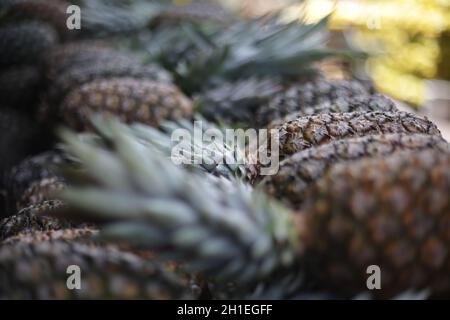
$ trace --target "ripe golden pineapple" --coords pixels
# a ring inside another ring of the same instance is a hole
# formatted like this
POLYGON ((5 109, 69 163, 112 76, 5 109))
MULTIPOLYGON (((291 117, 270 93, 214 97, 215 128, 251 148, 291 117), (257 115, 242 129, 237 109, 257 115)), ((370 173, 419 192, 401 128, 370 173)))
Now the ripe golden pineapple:
POLYGON ((301 117, 287 122, 275 128, 279 131, 279 140, 280 156, 290 155, 311 147, 328 143, 334 140, 378 134, 399 133, 421 133, 441 136, 440 132, 436 126, 426 118, 422 118, 411 113, 403 112, 360 112, 323 114, 301 117))
POLYGON ((89 116, 93 113, 100 113, 104 114, 109 113, 117 116, 125 122, 141 122, 153 126, 157 126, 162 120, 171 119, 172 120, 191 117, 193 112, 193 108, 191 100, 186 97, 178 88, 171 84, 162 83, 150 80, 139 80, 131 78, 112 78, 110 79, 99 79, 85 84, 74 90, 69 93, 60 106, 60 115, 66 124, 77 130, 82 131, 90 128, 89 116))
POLYGON ((356 161, 361 159, 379 156, 387 156, 405 150, 439 150, 450 155, 450 145, 442 138, 436 135, 414 134, 388 134, 337 140, 327 144, 299 152, 287 158, 280 163, 280 168, 277 174, 270 176, 266 176, 261 182, 263 189, 269 194, 278 199, 282 200, 291 206, 298 209, 306 198, 305 192, 331 168, 339 163, 344 163, 350 166, 356 161))
POLYGON ((420 152, 407 152, 361 160, 351 164, 339 164, 330 169, 305 195, 306 201, 298 217, 300 232, 299 238, 304 248, 302 262, 308 273, 320 286, 346 294, 353 294, 366 289, 367 267, 374 264, 381 268, 381 290, 372 293, 384 297, 389 297, 409 289, 420 290, 427 289, 436 294, 450 293, 450 199, 447 194, 450 189, 450 155, 439 151, 425 150, 420 152))

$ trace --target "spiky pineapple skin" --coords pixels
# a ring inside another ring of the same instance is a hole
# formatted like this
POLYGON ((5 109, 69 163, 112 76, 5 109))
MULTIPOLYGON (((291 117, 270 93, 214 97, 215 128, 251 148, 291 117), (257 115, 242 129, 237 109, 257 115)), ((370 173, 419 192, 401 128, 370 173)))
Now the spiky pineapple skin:
POLYGON ((21 196, 19 201, 17 202, 16 207, 19 210, 27 207, 31 205, 36 205, 48 200, 56 199, 59 192, 63 190, 67 186, 64 180, 59 177, 53 177, 33 182, 24 192, 21 196))
MULTIPOLYGON (((35 194, 37 198, 44 199, 45 197, 38 196, 39 190, 39 183, 48 188, 50 182, 54 183, 57 186, 65 182, 57 171, 57 167, 68 161, 61 151, 53 150, 51 151, 47 151, 31 157, 27 158, 12 168, 7 177, 5 184, 11 201, 15 203, 20 202, 26 205, 26 201, 31 199, 35 194), (23 197, 27 194, 26 198, 23 197)), ((38 203, 37 199, 30 202, 38 203)))
POLYGON ((14 65, 23 65, 36 64, 41 62, 47 50, 57 42, 58 37, 53 28, 46 24, 34 21, 29 22, 20 22, 4 26, 0 28, 0 46, 2 49, 0 53, 0 67, 6 67, 14 65))
POLYGON ((20 242, 5 245, 0 248, 0 298, 5 299, 146 299, 185 299, 192 298, 185 281, 156 264, 147 262, 132 254, 122 251, 110 246, 106 247, 58 240, 28 243, 20 242), (76 265, 80 267, 82 274, 80 290, 68 290, 66 283, 68 275, 67 268, 71 265, 76 265))
MULTIPOLYGON (((376 111, 383 112, 397 112, 398 110, 393 101, 389 98, 381 94, 375 94, 371 95, 364 95, 349 97, 343 97, 331 103, 328 102, 314 105, 305 105, 295 111, 284 112, 281 110, 273 110, 277 112, 281 111, 277 114, 272 114, 271 117, 277 119, 270 122, 269 128, 273 127, 295 119, 299 117, 322 114, 324 114, 358 112, 372 112, 376 111)), ((263 114, 264 112, 264 107, 260 109, 263 114)), ((266 114, 266 118, 270 114, 266 114)), ((267 122, 259 122, 263 124, 267 122)))
POLYGON ((405 150, 439 150, 450 155, 450 146, 442 137, 434 135, 414 134, 388 134, 347 139, 334 141, 328 144, 304 150, 293 155, 284 160, 280 164, 280 168, 277 174, 264 177, 260 184, 267 193, 287 203, 291 206, 298 209, 301 204, 305 199, 305 194, 306 190, 324 175, 330 168, 339 163, 352 163, 361 159, 377 156, 387 156, 405 150))
POLYGON ((53 111, 51 106, 58 106, 70 91, 75 90, 81 86, 95 80, 123 77, 146 80, 152 80, 163 83, 171 83, 171 77, 168 72, 155 65, 143 65, 132 59, 131 61, 127 57, 119 56, 118 58, 102 60, 95 60, 88 64, 76 65, 70 68, 58 76, 51 84, 48 90, 47 99, 50 106, 46 105, 41 109, 41 119, 51 118, 53 111))
POLYGON ((396 111, 394 103, 390 99, 378 94, 374 94, 361 83, 355 80, 349 81, 331 81, 323 79, 308 82, 290 85, 276 95, 258 109, 256 116, 258 126, 263 127, 276 120, 282 119, 290 114, 296 114, 300 116, 322 113, 337 112, 370 111, 396 111))
POLYGON ((193 112, 192 102, 177 88, 173 85, 161 83, 149 80, 138 80, 130 78, 113 78, 105 80, 98 80, 88 83, 73 91, 69 94, 63 102, 60 109, 61 116, 65 123, 74 129, 82 131, 90 128, 89 121, 89 116, 93 113, 110 113, 116 115, 123 121, 128 123, 135 122, 141 122, 156 127, 163 120, 172 120, 191 117, 193 112))
POLYGON ((366 272, 368 266, 377 265, 381 270, 381 290, 374 290, 370 292, 380 298, 388 298, 407 290, 430 290, 433 295, 445 295, 450 293, 450 199, 447 194, 450 189, 450 155, 438 151, 427 150, 419 152, 404 152, 385 157, 375 157, 350 164, 338 164, 328 171, 306 194, 306 202, 298 216, 299 236, 304 248, 302 259, 308 277, 315 280, 318 286, 345 295, 353 295, 367 290, 366 283, 368 276, 366 272))
POLYGON ((123 64, 127 63, 132 64, 136 64, 137 62, 133 57, 113 49, 108 46, 105 42, 98 40, 83 40, 81 41, 69 42, 53 47, 48 53, 43 64, 43 68, 48 82, 51 83, 57 80, 58 76, 70 70, 74 70, 81 67, 85 67, 92 64, 110 62, 118 64, 123 64))
POLYGON ((72 224, 62 219, 53 218, 47 215, 58 210, 62 210, 66 207, 64 203, 58 200, 51 200, 30 206, 21 210, 16 214, 10 216, 0 221, 0 241, 17 235, 21 233, 26 233, 38 231, 44 231, 57 230, 72 227, 72 224))
POLYGON ((97 229, 87 227, 81 228, 67 227, 65 228, 53 229, 49 230, 41 231, 34 230, 30 232, 27 231, 18 233, 14 235, 7 237, 0 243, 1 246, 9 245, 17 243, 27 243, 31 244, 36 243, 57 240, 87 242, 92 241, 92 237, 98 233, 97 229))
POLYGON ((411 113, 405 112, 386 112, 377 111, 373 112, 361 112, 339 113, 323 114, 301 117, 283 124, 275 129, 279 134, 279 147, 281 156, 290 155, 303 150, 316 146, 347 138, 364 136, 377 134, 400 133, 420 133, 440 136, 441 134, 436 125, 426 118, 422 118, 411 113))

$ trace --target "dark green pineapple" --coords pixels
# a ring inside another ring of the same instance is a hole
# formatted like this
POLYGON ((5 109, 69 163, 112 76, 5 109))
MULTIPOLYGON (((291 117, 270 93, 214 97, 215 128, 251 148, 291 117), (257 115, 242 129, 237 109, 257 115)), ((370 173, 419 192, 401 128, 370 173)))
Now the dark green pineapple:
POLYGON ((13 65, 24 65, 40 63, 45 56, 47 50, 57 43, 58 37, 54 29, 48 24, 35 21, 28 22, 19 22, 5 25, 0 28, 0 46, 2 49, 0 52, 0 67, 2 68, 9 67, 13 65))

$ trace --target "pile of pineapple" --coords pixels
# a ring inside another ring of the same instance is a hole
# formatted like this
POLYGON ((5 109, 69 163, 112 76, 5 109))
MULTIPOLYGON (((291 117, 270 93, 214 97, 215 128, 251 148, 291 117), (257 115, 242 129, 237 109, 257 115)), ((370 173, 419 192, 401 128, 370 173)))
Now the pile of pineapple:
POLYGON ((419 297, 450 298, 450 147, 434 124, 425 118, 398 110, 391 100, 375 91, 371 85, 355 81, 328 81, 315 66, 318 61, 341 54, 326 48, 326 19, 314 24, 280 22, 278 16, 248 19, 235 16, 215 2, 200 1, 181 6, 164 1, 78 0, 86 21, 81 30, 70 31, 62 26, 67 0, 10 0, 0 2, 0 67, 1 97, 0 120, 2 161, 1 168, 2 205, 0 219, 0 298, 63 299, 91 298, 104 299, 202 299, 247 298, 253 299, 370 298, 419 297), (173 130, 181 128, 193 132, 195 119, 201 119, 208 128, 270 128, 278 133, 280 168, 275 175, 262 176, 263 164, 250 161, 249 154, 224 143, 207 145, 195 140, 185 149, 187 158, 200 158, 212 151, 224 152, 229 162, 198 163, 176 166, 171 160, 173 130), (69 290, 66 285, 68 265, 78 265, 82 271, 81 290, 69 290), (367 268, 373 264, 381 268, 381 290, 367 290, 367 268))

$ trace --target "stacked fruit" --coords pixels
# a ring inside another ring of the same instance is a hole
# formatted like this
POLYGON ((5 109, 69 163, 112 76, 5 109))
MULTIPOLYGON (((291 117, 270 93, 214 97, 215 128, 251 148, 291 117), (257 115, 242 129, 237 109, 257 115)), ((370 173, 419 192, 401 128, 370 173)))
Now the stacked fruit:
POLYGON ((89 31, 57 45, 51 45, 37 62, 43 86, 34 102, 37 115, 28 114, 51 128, 63 125, 73 131, 60 130, 63 145, 50 143, 45 153, 16 157, 4 180, 9 208, 0 224, 0 298, 251 298, 352 297, 366 291, 367 266, 376 265, 381 268, 381 290, 372 293, 375 298, 390 298, 410 290, 426 290, 433 298, 450 296, 450 198, 450 147, 434 124, 425 118, 398 111, 394 103, 368 85, 353 81, 328 81, 312 63, 336 54, 325 48, 325 20, 311 26, 303 23, 281 24, 276 17, 244 20, 225 14, 214 6, 202 13, 189 7, 152 10, 142 2, 110 1, 111 6, 96 0, 87 5, 89 31), (269 152, 280 155, 279 172, 264 177, 265 163, 225 141, 206 144, 193 134, 194 141, 183 145, 182 157, 195 161, 216 152, 225 152, 226 162, 193 162, 186 167, 172 164, 172 131, 181 127, 193 133, 195 112, 204 117, 205 129, 225 130, 218 123, 247 128, 270 128, 279 139, 271 142, 269 152), (77 264, 83 272, 82 291, 66 289, 66 267, 77 264), (102 8, 109 13, 95 19, 94 9, 102 8), (129 34, 130 29, 139 33, 136 38, 129 34), (106 35, 106 39, 94 39, 94 35, 106 35))

